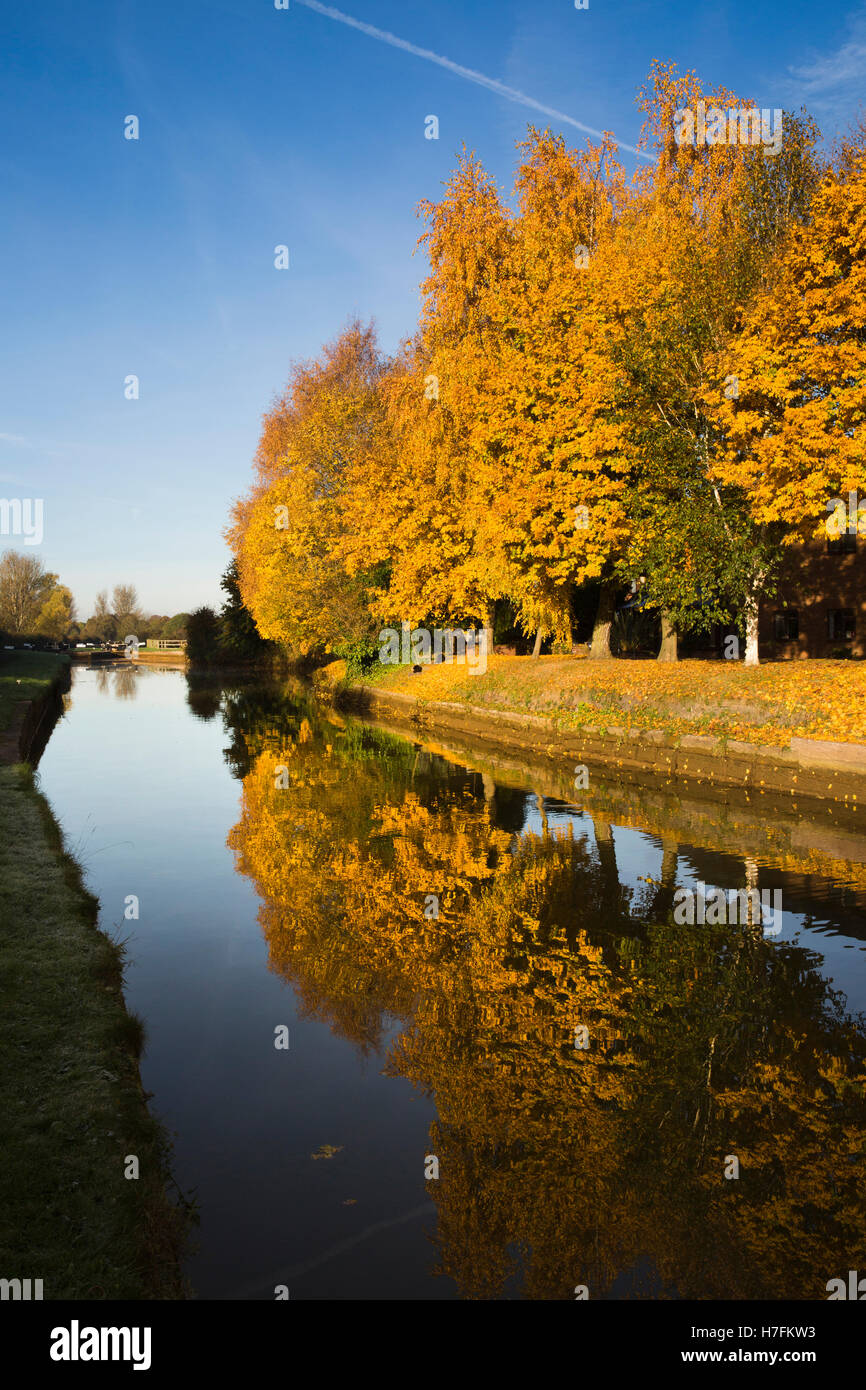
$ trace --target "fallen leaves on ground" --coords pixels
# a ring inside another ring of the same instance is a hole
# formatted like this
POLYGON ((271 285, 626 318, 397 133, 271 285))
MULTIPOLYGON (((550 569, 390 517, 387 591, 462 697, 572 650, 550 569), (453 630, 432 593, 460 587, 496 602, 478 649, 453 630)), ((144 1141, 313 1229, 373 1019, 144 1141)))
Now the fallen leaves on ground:
MULTIPOLYGON (((866 662, 818 660, 766 664, 748 668, 739 663, 688 659, 677 663, 631 660, 594 661, 585 658, 554 656, 540 658, 491 656, 485 673, 473 674, 465 664, 426 665, 418 675, 409 667, 376 668, 364 681, 378 688, 409 693, 423 701, 449 700, 482 709, 538 714, 554 719, 562 728, 599 727, 661 729, 672 735, 702 734, 782 747, 794 737, 866 743, 866 662)), ((337 663, 327 669, 332 678, 341 676, 337 663)))

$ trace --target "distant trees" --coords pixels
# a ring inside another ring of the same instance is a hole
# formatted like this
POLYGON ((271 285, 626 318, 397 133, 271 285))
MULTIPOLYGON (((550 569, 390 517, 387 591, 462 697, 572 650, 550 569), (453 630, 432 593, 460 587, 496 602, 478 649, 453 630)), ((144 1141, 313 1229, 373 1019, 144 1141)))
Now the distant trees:
POLYGON ((18 634, 32 630, 53 581, 56 577, 47 574, 41 561, 36 556, 7 550, 0 559, 0 626, 11 633, 18 634))
POLYGON ((184 639, 187 634, 187 626, 190 615, 186 612, 180 612, 169 618, 164 622, 159 632, 152 633, 153 636, 159 636, 170 639, 184 639))
POLYGON ((217 647, 220 628, 217 614, 210 606, 202 606, 190 614, 187 624, 187 645, 186 650, 189 660, 199 665, 208 665, 212 663, 217 647))
POLYGON ((181 612, 172 616, 155 614, 148 617, 144 616, 135 586, 131 584, 118 584, 113 587, 110 601, 107 589, 101 590, 96 597, 93 614, 81 628, 79 636, 81 640, 107 642, 122 641, 130 634, 142 640, 149 638, 185 638, 189 613, 181 612))
POLYGON ((58 642, 68 635, 73 622, 75 609, 73 596, 68 587, 57 584, 50 590, 37 619, 34 632, 58 642))
POLYGON ((136 635, 141 639, 163 637, 165 627, 170 620, 168 615, 152 614, 140 622, 138 631, 136 635))
POLYGON ((86 621, 77 621, 75 602, 71 590, 59 582, 57 575, 46 570, 42 561, 36 555, 7 550, 0 555, 0 630, 13 636, 76 641, 103 642, 123 641, 128 634, 144 640, 149 636, 184 639, 189 616, 187 612, 144 618, 135 585, 122 583, 114 586, 110 599, 107 588, 97 593, 92 614, 86 621))
POLYGON ((113 613, 117 635, 120 640, 124 640, 128 635, 138 635, 137 628, 141 626, 143 616, 140 610, 136 588, 130 584, 119 584, 114 587, 112 598, 113 613))
POLYGON ((186 612, 181 612, 172 616, 165 614, 152 614, 148 617, 140 619, 136 633, 142 640, 150 638, 181 639, 186 638, 186 625, 190 615, 186 612))
POLYGON ((118 627, 115 615, 109 603, 107 590, 102 590, 97 593, 93 613, 84 624, 80 633, 82 640, 109 642, 116 640, 118 635, 118 627))
POLYGON ((13 635, 41 635, 56 640, 64 636, 74 617, 74 602, 70 589, 58 584, 58 576, 46 570, 41 560, 35 555, 6 550, 0 558, 0 628, 13 635))

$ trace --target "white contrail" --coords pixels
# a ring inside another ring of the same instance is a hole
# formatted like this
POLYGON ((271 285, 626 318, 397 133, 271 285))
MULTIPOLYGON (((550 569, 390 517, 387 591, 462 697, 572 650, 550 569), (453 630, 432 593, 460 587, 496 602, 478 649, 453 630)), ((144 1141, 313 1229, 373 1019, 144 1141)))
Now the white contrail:
MULTIPOLYGON (((334 8, 320 3, 316 0, 295 0, 299 4, 392 46, 434 63, 513 102, 529 107, 597 138, 602 138, 603 133, 555 109, 545 105, 525 94, 479 72, 456 63, 431 51, 417 46, 393 34, 351 17, 334 8)), ((647 160, 650 156, 630 145, 618 141, 619 148, 647 160)))

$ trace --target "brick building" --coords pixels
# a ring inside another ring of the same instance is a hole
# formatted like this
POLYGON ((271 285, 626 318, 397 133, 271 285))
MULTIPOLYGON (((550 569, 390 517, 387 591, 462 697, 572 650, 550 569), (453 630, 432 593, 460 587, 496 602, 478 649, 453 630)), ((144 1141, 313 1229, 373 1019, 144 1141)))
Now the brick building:
POLYGON ((866 657, 866 537, 847 530, 837 538, 818 540, 792 548, 781 575, 775 597, 761 604, 759 616, 759 649, 762 658, 788 659, 845 656, 866 657))

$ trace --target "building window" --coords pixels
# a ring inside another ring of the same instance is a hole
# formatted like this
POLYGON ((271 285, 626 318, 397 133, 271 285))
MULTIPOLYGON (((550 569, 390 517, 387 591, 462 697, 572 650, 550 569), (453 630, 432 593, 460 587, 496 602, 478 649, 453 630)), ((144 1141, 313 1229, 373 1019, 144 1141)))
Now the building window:
POLYGON ((854 610, 848 608, 828 610, 828 638, 831 640, 848 642, 853 640, 855 635, 855 617, 854 610))
POLYGON ((782 611, 778 611, 774 614, 773 625, 773 634, 776 641, 782 642, 793 641, 799 639, 799 613, 795 608, 782 611))
POLYGON ((856 553, 857 547, 857 530, 846 528, 836 536, 828 537, 827 544, 827 550, 829 554, 845 554, 856 553))

